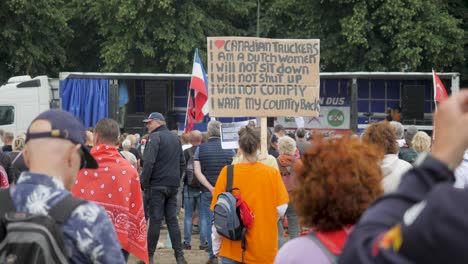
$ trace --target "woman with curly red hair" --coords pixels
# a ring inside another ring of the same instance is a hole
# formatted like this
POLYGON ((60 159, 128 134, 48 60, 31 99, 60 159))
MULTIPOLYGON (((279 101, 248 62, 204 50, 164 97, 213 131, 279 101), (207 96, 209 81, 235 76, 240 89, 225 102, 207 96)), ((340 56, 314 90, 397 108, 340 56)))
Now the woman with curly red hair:
POLYGON ((303 226, 311 228, 312 232, 308 235, 291 240, 282 247, 276 258, 275 263, 285 264, 290 263, 333 263, 341 253, 349 233, 362 214, 376 198, 382 195, 383 191, 381 185, 382 173, 378 164, 383 155, 377 148, 349 137, 345 137, 331 140, 321 139, 315 139, 312 147, 305 152, 302 158, 302 163, 295 167, 297 187, 294 191, 293 196, 297 212, 303 226))

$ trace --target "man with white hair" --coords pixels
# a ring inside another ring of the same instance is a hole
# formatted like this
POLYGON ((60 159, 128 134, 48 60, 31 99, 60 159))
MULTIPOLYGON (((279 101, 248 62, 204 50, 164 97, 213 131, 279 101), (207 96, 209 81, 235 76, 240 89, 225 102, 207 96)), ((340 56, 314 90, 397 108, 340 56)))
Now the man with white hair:
POLYGON ((132 147, 131 141, 129 139, 125 139, 122 143, 122 149, 124 149, 120 152, 124 158, 130 162, 135 168, 138 168, 138 164, 136 156, 131 152, 130 151, 130 150, 132 147))
POLYGON ((393 128, 395 131, 396 136, 398 144, 398 145, 400 148, 404 146, 406 143, 404 138, 404 128, 402 124, 400 122, 396 121, 391 121, 390 124, 393 128))
POLYGON ((418 154, 415 150, 412 145, 412 141, 418 130, 416 126, 409 126, 406 131, 405 134, 405 144, 401 147, 399 152, 398 155, 399 158, 408 162, 412 164, 416 159, 418 155, 418 154))
POLYGON ((207 142, 202 144, 196 149, 194 159, 194 169, 195 175, 201 184, 201 201, 199 213, 200 221, 200 232, 205 232, 208 243, 209 258, 208 263, 218 263, 217 258, 213 252, 211 234, 211 222, 213 218, 213 213, 210 209, 211 203, 213 198, 212 193, 218 177, 223 167, 232 163, 235 154, 233 150, 229 149, 223 149, 221 145, 220 133, 221 125, 220 121, 210 121, 208 124, 208 132, 209 138, 207 142))
POLYGON ((139 141, 137 138, 137 136, 131 134, 126 137, 126 139, 128 139, 130 141, 131 145, 128 151, 134 155, 137 161, 137 166, 134 167, 136 167, 138 171, 140 171, 141 161, 141 154, 139 150, 137 148, 137 144, 139 141))
MULTIPOLYGON (((78 171, 83 168, 89 168, 96 169, 98 165, 85 146, 85 130, 81 122, 68 112, 57 110, 50 110, 42 113, 33 120, 27 131, 26 140, 26 147, 23 152, 25 163, 29 168, 29 172, 23 172, 16 185, 1 193, 3 206, 10 198, 17 212, 37 214, 53 215, 55 206, 63 205, 63 201, 71 197, 70 191, 74 184, 78 171)), ((65 244, 70 252, 68 259, 71 263, 124 263, 124 258, 112 224, 109 219, 105 210, 92 202, 84 202, 75 207, 66 221, 60 227, 63 234, 65 244)), ((28 259, 34 256, 24 254, 28 259)), ((21 260, 17 263, 25 263, 21 260)))

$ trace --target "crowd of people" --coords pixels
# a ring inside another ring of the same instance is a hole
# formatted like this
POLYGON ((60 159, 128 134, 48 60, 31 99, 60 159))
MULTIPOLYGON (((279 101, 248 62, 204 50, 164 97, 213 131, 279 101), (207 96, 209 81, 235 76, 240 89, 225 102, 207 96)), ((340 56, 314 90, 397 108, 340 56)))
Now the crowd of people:
POLYGON ((130 253, 143 263, 153 263, 155 253, 161 245, 160 234, 163 225, 167 226, 175 263, 188 263, 183 252, 192 249, 192 234, 199 234, 199 249, 208 252, 207 263, 436 263, 444 262, 463 263, 466 256, 464 242, 468 213, 463 208, 468 180, 468 90, 463 90, 442 103, 435 115, 434 138, 412 126, 404 127, 396 118, 370 124, 361 135, 326 135, 301 128, 289 133, 280 125, 275 126, 268 139, 268 153, 261 152, 261 128, 251 123, 239 131, 238 149, 223 149, 221 142, 221 122, 209 121, 206 134, 196 130, 179 135, 168 129, 162 113, 152 113, 144 121, 149 134, 144 135, 120 133, 119 124, 111 119, 101 119, 93 129, 86 130, 76 117, 60 110, 49 110, 36 117, 25 134, 14 135, 7 131, 0 131, 0 139, 3 144, 0 154, 1 187, 7 189, 16 211, 33 214, 48 214, 70 195, 79 199, 73 211, 61 227, 70 263, 127 263, 130 253), (219 195, 230 190, 239 203, 247 206, 238 208, 243 217, 247 208, 253 221, 247 226, 242 240, 232 240, 220 234, 220 226, 213 224, 219 195), (178 217, 182 217, 183 235, 178 217))

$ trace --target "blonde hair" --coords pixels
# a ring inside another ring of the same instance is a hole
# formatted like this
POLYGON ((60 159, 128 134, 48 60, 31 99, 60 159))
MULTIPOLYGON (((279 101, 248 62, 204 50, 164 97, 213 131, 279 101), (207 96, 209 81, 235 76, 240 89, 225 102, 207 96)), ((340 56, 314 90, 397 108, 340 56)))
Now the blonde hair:
POLYGON ((126 139, 130 141, 132 146, 136 144, 137 141, 135 136, 131 134, 127 136, 126 139))
POLYGON ((125 139, 122 143, 122 147, 125 151, 126 150, 131 148, 131 141, 129 139, 125 139))
POLYGON ((23 136, 16 136, 14 140, 12 146, 13 151, 17 152, 22 151, 25 145, 25 137, 23 136))
POLYGON ((431 145, 431 139, 428 135, 428 134, 422 131, 420 131, 416 133, 411 143, 413 148, 419 153, 426 152, 430 151, 431 145))
POLYGON ((278 141, 278 150, 279 154, 292 155, 294 155, 296 150, 296 144, 295 140, 288 136, 282 136, 284 137, 280 137, 278 141))
POLYGON ((183 133, 181 136, 181 140, 183 144, 187 144, 190 143, 191 135, 191 133, 189 132, 187 133, 183 133))

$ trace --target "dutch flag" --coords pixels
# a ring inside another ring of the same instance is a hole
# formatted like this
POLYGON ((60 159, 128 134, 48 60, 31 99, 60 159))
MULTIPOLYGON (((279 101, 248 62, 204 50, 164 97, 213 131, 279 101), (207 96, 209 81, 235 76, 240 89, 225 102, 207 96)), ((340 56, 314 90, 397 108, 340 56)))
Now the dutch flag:
POLYGON ((198 54, 198 49, 196 49, 195 52, 193 65, 192 74, 190 85, 190 89, 194 90, 194 95, 195 103, 194 101, 195 109, 195 122, 200 122, 203 120, 204 116, 208 114, 209 110, 208 101, 208 91, 207 87, 208 85, 208 81, 206 73, 201 60, 198 54))

